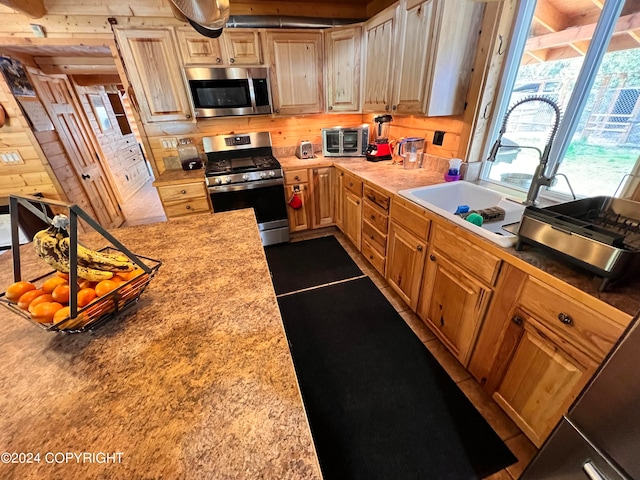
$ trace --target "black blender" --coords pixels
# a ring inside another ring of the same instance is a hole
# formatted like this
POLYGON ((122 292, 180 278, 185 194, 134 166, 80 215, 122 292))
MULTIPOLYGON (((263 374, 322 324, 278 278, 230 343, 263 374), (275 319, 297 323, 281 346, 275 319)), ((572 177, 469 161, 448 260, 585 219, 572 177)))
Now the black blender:
POLYGON ((392 116, 388 114, 374 117, 374 122, 377 123, 375 143, 368 144, 365 154, 368 161, 373 161, 392 160, 392 147, 389 142, 389 135, 390 123, 392 120, 392 116))

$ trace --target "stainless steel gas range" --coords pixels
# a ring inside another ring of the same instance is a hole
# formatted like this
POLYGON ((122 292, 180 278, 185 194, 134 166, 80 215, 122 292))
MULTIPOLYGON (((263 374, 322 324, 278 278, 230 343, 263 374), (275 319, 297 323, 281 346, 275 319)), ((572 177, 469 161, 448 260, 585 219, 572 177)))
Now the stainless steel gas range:
POLYGON ((234 135, 222 135, 203 138, 203 146, 207 157, 206 176, 209 193, 212 201, 214 212, 226 211, 244 208, 254 208, 263 245, 269 245, 289 241, 289 227, 283 175, 281 165, 272 153, 271 138, 269 131, 234 135))

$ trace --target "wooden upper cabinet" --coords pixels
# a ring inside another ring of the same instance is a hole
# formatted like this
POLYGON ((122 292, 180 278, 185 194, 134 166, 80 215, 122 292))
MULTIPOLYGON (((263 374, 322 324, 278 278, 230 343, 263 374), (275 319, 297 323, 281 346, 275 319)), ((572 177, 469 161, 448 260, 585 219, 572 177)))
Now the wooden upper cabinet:
POLYGON ((396 62, 394 69, 395 76, 393 84, 392 103, 391 111, 395 113, 422 113, 424 105, 429 71, 429 60, 432 47, 432 35, 434 27, 434 0, 407 2, 406 8, 402 8, 400 22, 402 26, 399 30, 397 35, 396 62))
POLYGON ((484 3, 465 0, 401 0, 398 5, 390 7, 365 23, 365 70, 363 111, 445 116, 461 114, 464 110, 484 9, 484 3))
POLYGON ((161 122, 166 121, 189 120, 193 118, 190 105, 181 72, 181 66, 175 46, 177 42, 172 28, 142 28, 128 29, 115 27, 115 33, 125 65, 135 93, 141 116, 144 122, 161 122))
POLYGON ((321 113, 323 109, 323 63, 322 32, 317 31, 291 32, 267 31, 265 38, 269 64, 271 68, 271 83, 274 112, 278 114, 292 114, 321 113))
POLYGON ((195 64, 217 66, 258 65, 262 64, 262 52, 259 32, 254 31, 225 29, 219 38, 210 38, 202 35, 190 27, 178 27, 176 31, 184 65, 195 64))
POLYGON ((330 29, 325 33, 326 65, 327 80, 326 85, 327 110, 333 112, 360 111, 360 82, 362 26, 355 27, 339 27, 330 29))
POLYGON ((392 71, 394 56, 397 52, 394 47, 397 24, 397 17, 400 6, 386 9, 365 23, 364 28, 365 56, 364 77, 363 111, 371 111, 378 112, 391 110, 391 104, 392 71))
POLYGON ((263 63, 262 54, 262 49, 259 32, 247 30, 241 30, 225 29, 221 37, 225 46, 229 65, 259 65, 263 63))
POLYGON ((223 54, 223 46, 221 40, 222 37, 214 38, 210 38, 202 35, 190 27, 181 27, 176 29, 177 38, 183 61, 185 65, 192 64, 226 65, 226 55, 223 54))
POLYGON ((485 5, 480 2, 470 2, 466 0, 438 0, 436 11, 434 43, 433 47, 434 55, 431 68, 430 83, 427 89, 427 101, 424 112, 428 116, 438 116, 459 115, 464 111, 467 93, 470 81, 478 43, 480 28, 484 12, 485 5))

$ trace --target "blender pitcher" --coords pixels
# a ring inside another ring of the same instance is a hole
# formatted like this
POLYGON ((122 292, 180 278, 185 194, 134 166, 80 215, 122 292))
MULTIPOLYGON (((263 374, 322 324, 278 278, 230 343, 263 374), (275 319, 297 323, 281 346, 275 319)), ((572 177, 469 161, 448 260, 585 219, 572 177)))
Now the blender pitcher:
POLYGON ((405 169, 410 169, 421 168, 422 166, 425 138, 415 138, 407 138, 402 140, 399 145, 398 151, 398 155, 403 158, 403 165, 405 169))

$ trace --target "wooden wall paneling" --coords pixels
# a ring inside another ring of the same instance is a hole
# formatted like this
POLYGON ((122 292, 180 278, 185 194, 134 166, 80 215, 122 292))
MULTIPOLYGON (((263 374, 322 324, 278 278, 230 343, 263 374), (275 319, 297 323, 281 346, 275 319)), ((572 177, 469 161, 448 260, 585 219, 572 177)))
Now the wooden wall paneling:
POLYGON ((31 130, 28 122, 5 81, 4 77, 0 76, 0 101, 7 114, 7 121, 0 131, 0 149, 4 151, 17 151, 24 160, 24 164, 10 165, 0 164, 0 198, 7 197, 11 194, 28 194, 41 193, 49 198, 65 200, 64 192, 36 138, 31 130))
POLYGON ((467 99, 467 108, 464 114, 464 125, 461 135, 460 151, 457 156, 469 162, 477 162, 482 161, 481 154, 486 140, 487 130, 493 121, 493 112, 495 105, 495 97, 497 93, 506 55, 504 53, 508 48, 508 42, 514 21, 517 4, 517 0, 507 0, 503 2, 487 2, 476 59, 467 99))

